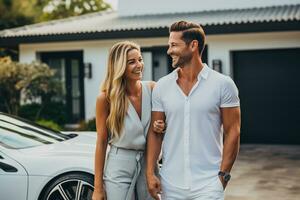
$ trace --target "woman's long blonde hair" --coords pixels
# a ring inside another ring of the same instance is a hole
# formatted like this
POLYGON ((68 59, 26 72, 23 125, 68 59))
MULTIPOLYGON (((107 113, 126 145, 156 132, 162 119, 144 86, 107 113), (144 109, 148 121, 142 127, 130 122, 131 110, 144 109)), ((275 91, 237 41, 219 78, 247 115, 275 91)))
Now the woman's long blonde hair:
POLYGON ((124 41, 114 44, 110 50, 108 60, 106 76, 104 81, 101 87, 101 91, 104 92, 109 103, 109 114, 106 123, 107 127, 110 132, 112 138, 119 138, 124 126, 124 121, 128 107, 128 100, 126 96, 126 81, 124 76, 126 69, 127 65, 128 53, 131 50, 135 49, 140 51, 140 47, 135 43, 128 41, 124 41))

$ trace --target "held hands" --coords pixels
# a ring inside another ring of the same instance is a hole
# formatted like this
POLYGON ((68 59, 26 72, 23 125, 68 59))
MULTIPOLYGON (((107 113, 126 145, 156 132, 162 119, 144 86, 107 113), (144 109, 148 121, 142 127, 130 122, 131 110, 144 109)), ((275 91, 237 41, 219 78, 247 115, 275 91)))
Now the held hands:
POLYGON ((157 176, 153 175, 149 176, 147 176, 147 178, 148 190, 151 196, 156 200, 160 200, 160 199, 158 195, 159 194, 161 194, 161 185, 160 181, 157 176))
POLYGON ((106 199, 106 194, 104 189, 99 189, 101 190, 94 190, 92 197, 92 200, 106 200, 107 198, 106 199))
POLYGON ((162 134, 163 133, 165 133, 166 127, 166 123, 162 120, 156 120, 155 122, 154 120, 153 127, 154 132, 162 134))

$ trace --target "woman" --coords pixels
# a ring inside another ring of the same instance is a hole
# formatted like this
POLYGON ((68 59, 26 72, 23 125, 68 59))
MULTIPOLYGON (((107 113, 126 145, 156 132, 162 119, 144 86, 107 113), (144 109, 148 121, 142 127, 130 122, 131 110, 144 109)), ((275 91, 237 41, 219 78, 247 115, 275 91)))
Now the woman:
MULTIPOLYGON (((96 109, 97 139, 95 157, 95 175, 93 200, 101 200, 105 199, 112 200, 145 200, 150 197, 147 191, 144 169, 145 165, 144 153, 146 141, 146 135, 150 124, 151 108, 151 92, 155 82, 142 82, 141 79, 144 66, 139 46, 133 42, 125 41, 116 44, 112 47, 109 54, 107 71, 105 79, 102 85, 101 92, 97 98, 96 109), (110 149, 106 160, 106 151, 108 142, 110 145, 110 149)), ((164 122, 157 122, 154 130, 157 132, 162 132, 164 128, 164 122)))

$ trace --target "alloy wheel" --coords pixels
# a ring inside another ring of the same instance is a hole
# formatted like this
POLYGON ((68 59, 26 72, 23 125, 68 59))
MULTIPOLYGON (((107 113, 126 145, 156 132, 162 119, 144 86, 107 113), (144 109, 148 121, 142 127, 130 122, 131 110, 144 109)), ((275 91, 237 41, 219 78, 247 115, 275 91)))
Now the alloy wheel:
POLYGON ((51 190, 47 196, 46 200, 89 200, 92 198, 93 190, 93 185, 83 180, 74 179, 70 179, 59 183, 51 190))

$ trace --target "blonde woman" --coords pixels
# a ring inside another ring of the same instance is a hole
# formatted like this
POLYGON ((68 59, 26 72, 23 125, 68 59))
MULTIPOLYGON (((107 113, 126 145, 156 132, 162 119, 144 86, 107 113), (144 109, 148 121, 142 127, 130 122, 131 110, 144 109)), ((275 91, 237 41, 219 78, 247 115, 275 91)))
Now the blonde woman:
MULTIPOLYGON (((101 91, 97 99, 96 108, 97 139, 95 157, 95 174, 93 200, 145 200, 150 197, 147 190, 145 176, 145 162, 144 153, 146 142, 146 135, 150 124, 151 108, 151 93, 154 86, 154 82, 147 82, 141 81, 144 65, 139 46, 133 42, 125 41, 116 44, 112 47, 109 54, 107 71, 106 76, 101 88, 101 91), (110 149, 106 158, 106 150, 109 143, 110 149)), ((156 132, 162 132, 164 128, 164 121, 158 121, 154 128, 156 132)))

